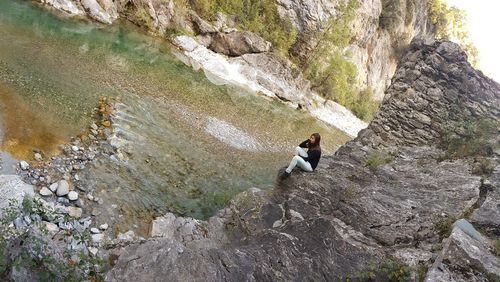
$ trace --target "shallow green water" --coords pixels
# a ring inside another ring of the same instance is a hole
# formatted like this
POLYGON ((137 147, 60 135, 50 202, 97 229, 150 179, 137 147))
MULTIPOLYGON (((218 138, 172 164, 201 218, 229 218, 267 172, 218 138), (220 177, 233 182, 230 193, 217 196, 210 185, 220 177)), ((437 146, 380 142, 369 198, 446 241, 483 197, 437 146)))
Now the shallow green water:
POLYGON ((210 216, 233 195, 252 186, 268 189, 273 185, 277 169, 287 163, 294 146, 316 131, 322 133, 324 153, 332 152, 349 138, 344 134, 278 102, 270 102, 237 88, 212 85, 201 72, 196 72, 175 58, 165 41, 145 35, 135 28, 125 23, 105 27, 83 21, 65 20, 24 2, 0 0, 0 82, 7 94, 1 95, 3 132, 2 147, 14 156, 23 157, 30 156, 33 149, 51 150, 61 142, 85 129, 89 124, 91 111, 101 96, 114 97, 119 101, 115 127, 129 144, 130 157, 126 162, 104 159, 83 173, 84 180, 105 200, 106 208, 115 203, 114 213, 123 215, 116 222, 143 218, 170 210, 181 214, 204 218, 210 216), (207 128, 215 122, 230 125, 251 137, 258 145, 256 150, 240 150, 209 134, 207 128), (14 112, 5 109, 22 105, 31 115, 18 115, 15 121, 11 121, 14 112), (36 138, 46 140, 45 134, 33 135, 34 129, 49 131, 55 138, 45 144, 36 138), (17 127, 11 124, 24 118, 29 120, 17 127))

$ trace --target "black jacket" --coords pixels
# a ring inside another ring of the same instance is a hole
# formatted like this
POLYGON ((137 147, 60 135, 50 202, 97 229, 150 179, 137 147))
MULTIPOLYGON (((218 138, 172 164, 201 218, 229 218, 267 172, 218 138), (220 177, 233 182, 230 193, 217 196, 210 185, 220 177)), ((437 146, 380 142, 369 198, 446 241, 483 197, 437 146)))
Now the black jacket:
MULTIPOLYGON (((301 156, 304 160, 310 163, 313 170, 316 168, 319 162, 321 155, 321 150, 308 150, 308 157, 303 157, 301 156)), ((299 143, 299 147, 304 148, 309 148, 309 140, 306 140, 300 144, 299 143)))

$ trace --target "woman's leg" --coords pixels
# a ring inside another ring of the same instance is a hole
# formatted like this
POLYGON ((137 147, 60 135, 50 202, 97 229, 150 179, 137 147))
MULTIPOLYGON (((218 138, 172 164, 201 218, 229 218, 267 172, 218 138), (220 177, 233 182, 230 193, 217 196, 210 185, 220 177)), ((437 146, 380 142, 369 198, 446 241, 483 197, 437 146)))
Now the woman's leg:
POLYGON ((311 166, 309 162, 306 161, 299 156, 294 156, 291 161, 290 164, 286 170, 287 173, 291 173, 291 172, 295 166, 299 166, 302 169, 306 171, 311 172, 313 171, 311 166))
POLYGON ((295 149, 295 156, 299 156, 306 157, 308 156, 307 152, 304 150, 305 149, 298 146, 295 149))

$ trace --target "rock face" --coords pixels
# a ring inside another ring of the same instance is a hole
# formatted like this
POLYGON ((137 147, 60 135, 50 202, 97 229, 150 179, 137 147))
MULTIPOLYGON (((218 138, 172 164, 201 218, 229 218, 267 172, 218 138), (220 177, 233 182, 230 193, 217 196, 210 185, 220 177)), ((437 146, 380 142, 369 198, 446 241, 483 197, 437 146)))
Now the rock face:
POLYGON ((251 32, 247 31, 240 32, 237 31, 229 33, 218 33, 212 37, 212 40, 209 48, 215 52, 224 54, 230 56, 240 56, 244 54, 255 53, 259 53, 268 52, 271 47, 271 43, 264 40, 259 36, 251 32))
MULTIPOLYGON (((413 38, 424 38, 431 37, 431 29, 427 19, 427 1, 385 0, 372 0, 368 1, 359 1, 360 5, 356 12, 356 16, 352 23, 352 31, 353 39, 347 49, 351 55, 351 60, 356 66, 358 73, 358 83, 361 89, 368 86, 374 90, 375 99, 382 100, 385 89, 390 85, 390 80, 394 73, 401 51, 410 43, 413 38)), ((297 41, 290 52, 302 60, 309 55, 316 43, 319 32, 324 30, 329 18, 338 16, 340 4, 346 1, 334 0, 319 1, 305 0, 296 1, 284 0, 278 0, 278 8, 281 15, 290 18, 299 32, 297 41)))
MULTIPOLYGON (((247 192, 233 200, 230 206, 206 222, 175 218, 172 214, 159 221, 179 231, 155 232, 159 237, 118 250, 120 256, 115 266, 107 275, 108 281, 277 281, 338 281, 368 272, 374 281, 388 281, 390 277, 418 280, 416 269, 420 266, 429 267, 442 261, 448 274, 439 276, 440 281, 450 281, 467 272, 466 281, 485 281, 485 277, 499 280, 498 259, 491 253, 490 240, 498 240, 498 233, 481 234, 468 228, 464 221, 458 221, 450 237, 442 242, 455 219, 469 216, 494 230, 497 218, 489 221, 484 216, 495 212, 487 201, 494 201, 497 196, 484 188, 486 184, 493 186, 498 178, 498 168, 490 175, 476 176, 471 173, 471 162, 468 158, 442 160, 443 151, 438 146, 444 123, 474 117, 487 117, 499 123, 500 85, 472 69, 457 45, 448 42, 426 45, 416 41, 404 57, 375 119, 358 137, 338 150, 335 156, 324 156, 314 173, 293 172, 291 177, 278 182, 274 190, 267 194, 254 189, 247 192), (395 260, 412 267, 413 271, 403 271, 400 266, 387 270, 388 261, 395 260), (443 246, 443 252, 435 252, 443 246)), ((435 267, 431 267, 426 277, 435 277, 435 267)), ((490 160, 498 163, 498 154, 493 153, 490 160)), ((460 133, 462 129, 458 124, 454 129, 460 133)))

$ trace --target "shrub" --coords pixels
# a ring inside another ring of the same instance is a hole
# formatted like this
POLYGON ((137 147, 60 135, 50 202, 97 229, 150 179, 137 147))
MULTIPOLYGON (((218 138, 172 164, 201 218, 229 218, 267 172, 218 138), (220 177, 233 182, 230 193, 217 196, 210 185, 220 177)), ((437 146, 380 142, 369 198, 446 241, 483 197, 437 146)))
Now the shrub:
POLYGON ((446 155, 444 158, 482 157, 480 156, 487 157, 491 155, 494 149, 499 144, 495 144, 495 139, 498 133, 498 122, 488 118, 483 118, 474 122, 457 122, 449 125, 442 130, 441 139, 441 147, 446 150, 446 155))
POLYGON ((369 87, 360 92, 355 98, 351 105, 348 106, 357 117, 366 121, 370 121, 373 117, 377 109, 378 109, 379 103, 373 99, 373 90, 369 87))
POLYGON ((151 17, 143 7, 138 7, 134 15, 135 19, 137 20, 138 24, 145 27, 149 30, 153 31, 154 26, 153 21, 151 17))
POLYGON ((457 220, 455 217, 447 217, 440 220, 435 224, 434 229, 442 237, 448 237, 451 233, 454 222, 457 220))
POLYGON ((394 160, 394 156, 386 152, 380 152, 376 151, 371 153, 370 153, 365 161, 365 166, 366 166, 372 169, 378 168, 380 166, 389 163, 394 160))

